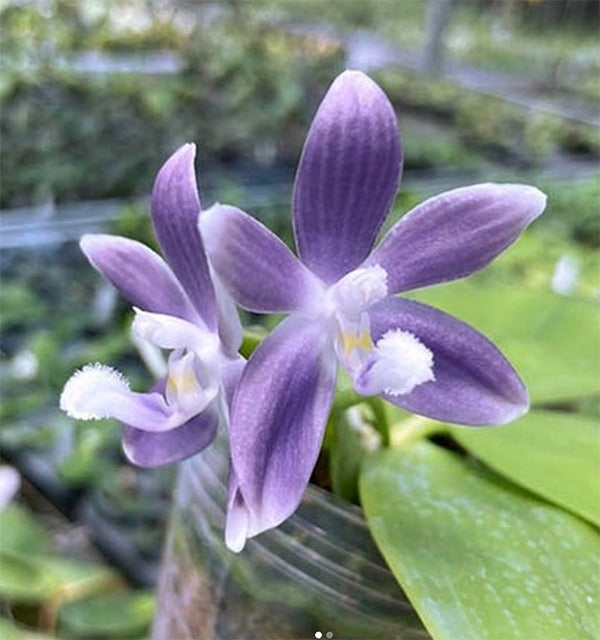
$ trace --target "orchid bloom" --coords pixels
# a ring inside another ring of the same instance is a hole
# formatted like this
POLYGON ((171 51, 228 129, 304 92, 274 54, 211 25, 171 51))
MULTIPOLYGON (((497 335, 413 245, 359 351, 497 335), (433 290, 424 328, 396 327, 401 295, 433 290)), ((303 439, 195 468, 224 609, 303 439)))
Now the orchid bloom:
POLYGON ((372 251, 373 243, 396 194, 403 160, 393 108, 382 90, 364 74, 347 70, 334 81, 313 120, 300 161, 293 192, 293 225, 299 259, 263 225, 237 208, 218 204, 200 215, 200 228, 212 266, 238 305, 257 313, 292 312, 256 350, 245 367, 231 407, 230 443, 232 463, 225 542, 239 552, 247 538, 278 525, 296 510, 317 459, 334 394, 338 361, 352 378, 355 391, 366 396, 378 395, 401 408, 439 420, 468 425, 503 424, 520 416, 528 409, 528 394, 520 378, 502 354, 485 337, 457 319, 423 304, 393 296, 398 293, 466 276, 484 267, 513 241, 545 209, 545 196, 534 187, 512 184, 481 184, 449 191, 425 201, 402 218, 372 251))
POLYGON ((74 418, 85 420, 113 417, 123 422, 123 447, 128 459, 141 466, 153 467, 183 459, 201 450, 213 440, 220 420, 228 415, 227 399, 238 380, 244 361, 236 355, 241 339, 241 329, 235 308, 226 294, 213 282, 196 221, 201 209, 194 173, 195 146, 187 144, 172 155, 158 173, 151 197, 151 212, 155 233, 167 262, 145 245, 128 238, 108 235, 85 235, 79 244, 91 264, 102 274, 134 305, 135 315, 132 328, 137 337, 163 349, 170 349, 166 376, 148 393, 137 393, 130 390, 128 381, 118 371, 100 364, 87 365, 73 375, 66 384, 60 399, 60 407, 74 418))

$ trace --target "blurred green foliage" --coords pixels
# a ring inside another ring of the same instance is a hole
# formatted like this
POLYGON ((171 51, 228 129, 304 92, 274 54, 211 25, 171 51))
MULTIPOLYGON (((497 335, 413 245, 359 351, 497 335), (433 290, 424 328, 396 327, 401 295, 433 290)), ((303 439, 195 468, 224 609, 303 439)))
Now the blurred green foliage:
POLYGON ((0 540, 0 599, 3 615, 0 619, 0 633, 2 638, 22 640, 39 637, 27 628, 36 625, 49 633, 57 630, 59 637, 76 638, 119 638, 128 639, 145 637, 151 624, 154 607, 154 598, 149 592, 124 590, 125 584, 115 571, 102 565, 65 558, 60 552, 51 536, 28 508, 22 505, 12 504, 0 512, 0 524, 3 534, 0 540))
POLYGON ((248 11, 214 17, 205 25, 200 14, 187 37, 159 21, 151 27, 143 46, 167 46, 182 59, 182 71, 173 75, 122 73, 85 75, 68 68, 78 54, 94 47, 116 53, 124 48, 110 31, 108 19, 111 3, 107 3, 100 21, 74 35, 84 18, 85 6, 55 1, 56 20, 48 21, 38 12, 8 5, 0 13, 5 48, 11 59, 1 88, 4 107, 0 115, 0 132, 6 152, 0 156, 1 185, 0 206, 24 204, 52 198, 59 201, 124 196, 147 192, 162 159, 184 141, 198 141, 203 163, 241 161, 295 162, 312 108, 342 65, 341 51, 337 45, 308 36, 291 36, 260 22, 248 11), (23 39, 23 33, 31 34, 37 46, 23 39), (41 57, 38 51, 50 48, 52 55, 41 57))
POLYGON ((600 174, 592 178, 567 185, 556 186, 550 182, 541 181, 540 187, 547 192, 549 202, 547 211, 544 217, 544 222, 553 232, 566 233, 574 240, 579 243, 594 248, 600 247, 600 174))
POLYGON ((497 156, 524 165, 538 165, 558 149, 583 151, 595 155, 600 154, 600 134, 597 127, 579 122, 567 120, 532 109, 528 109, 505 101, 497 97, 471 92, 444 79, 435 79, 402 69, 391 69, 376 73, 375 77, 400 112, 406 111, 441 118, 454 126, 460 140, 470 145, 495 152, 497 156))

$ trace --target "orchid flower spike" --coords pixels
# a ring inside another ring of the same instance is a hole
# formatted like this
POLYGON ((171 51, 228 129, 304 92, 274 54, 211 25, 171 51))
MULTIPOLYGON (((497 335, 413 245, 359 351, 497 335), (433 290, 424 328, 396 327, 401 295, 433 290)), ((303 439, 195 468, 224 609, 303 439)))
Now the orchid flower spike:
POLYGON ((362 72, 346 71, 333 82, 313 121, 301 157, 293 192, 293 225, 299 260, 279 239, 257 221, 237 208, 218 204, 200 215, 200 228, 213 268, 238 304, 257 313, 292 312, 259 347, 245 366, 231 409, 230 441, 233 467, 225 538, 230 549, 241 550, 247 538, 282 523, 297 507, 316 461, 335 390, 337 361, 349 373, 359 394, 380 396, 401 408, 439 420, 468 425, 502 424, 521 416, 528 408, 528 393, 514 369, 486 338, 462 322, 428 306, 393 296, 406 291, 466 276, 482 268, 509 245, 544 210, 546 198, 536 187, 514 184, 481 184, 452 190, 425 201, 402 218, 373 250, 374 241, 397 192, 403 162, 394 110, 382 90, 362 72))
POLYGON ((163 349, 170 349, 167 376, 148 393, 137 393, 130 390, 128 381, 116 370, 100 364, 87 365, 73 375, 65 385, 60 401, 61 408, 74 418, 84 420, 113 417, 123 422, 123 447, 128 459, 141 467, 155 467, 186 458, 206 447, 214 438, 220 420, 228 419, 227 399, 240 376, 244 361, 236 354, 241 342, 241 328, 234 305, 215 279, 214 285, 196 221, 201 209, 194 172, 195 145, 187 144, 172 155, 158 173, 151 198, 151 212, 155 233, 167 262, 145 245, 127 238, 108 235, 85 235, 79 244, 91 264, 113 284, 134 306, 133 331, 137 337, 163 349))

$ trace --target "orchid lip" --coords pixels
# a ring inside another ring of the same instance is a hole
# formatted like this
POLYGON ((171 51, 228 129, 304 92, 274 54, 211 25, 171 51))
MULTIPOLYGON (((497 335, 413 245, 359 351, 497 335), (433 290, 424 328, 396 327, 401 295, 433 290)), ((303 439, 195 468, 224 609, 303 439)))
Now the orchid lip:
POLYGON ((411 332, 396 329, 387 331, 377 342, 371 354, 366 360, 355 379, 355 387, 360 394, 367 395, 373 395, 384 393, 393 396, 405 395, 421 384, 435 380, 433 353, 411 332))

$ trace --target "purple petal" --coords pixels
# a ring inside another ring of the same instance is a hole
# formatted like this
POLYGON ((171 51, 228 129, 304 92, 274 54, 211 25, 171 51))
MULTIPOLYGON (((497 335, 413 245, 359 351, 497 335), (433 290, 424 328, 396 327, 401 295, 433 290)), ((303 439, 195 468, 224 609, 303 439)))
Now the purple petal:
POLYGON ((225 399, 228 406, 230 406, 236 389, 238 385, 244 368, 246 364, 246 360, 241 356, 228 361, 222 365, 221 376, 222 384, 225 395, 225 399))
POLYGON ((543 212, 547 197, 535 187, 513 184, 481 184, 453 190, 428 199, 404 216, 387 234, 381 243, 367 260, 365 264, 379 264, 387 271, 389 292, 401 292, 467 276, 485 266, 515 240, 524 229, 543 212))
MULTIPOLYGON (((203 412, 195 416, 179 427, 163 432, 153 432, 123 424, 122 445, 126 457, 134 464, 141 467, 152 468, 161 466, 182 460, 193 455, 208 446, 215 437, 219 421, 219 416, 215 402, 203 412)), ((151 392, 163 395, 166 387, 166 380, 162 379, 152 386, 151 392)))
POLYGON ((433 372, 436 380, 421 384, 408 394, 397 396, 384 395, 385 399, 408 410, 437 420, 469 425, 487 425, 508 423, 520 416, 527 410, 529 402, 525 386, 508 361, 489 340, 469 326, 447 314, 423 304, 399 298, 389 298, 373 306, 369 311, 372 337, 375 342, 390 329, 398 329, 412 333, 433 353, 433 372))
POLYGON ((231 468, 229 478, 227 508, 225 531, 225 541, 228 548, 237 553, 241 551, 245 545, 246 541, 250 534, 250 513, 246 506, 239 487, 239 482, 233 468, 231 468))
POLYGON ((345 71, 334 81, 319 108, 308 135, 300 161, 295 182, 293 200, 295 237, 300 257, 311 270, 330 284, 359 265, 368 255, 380 227, 391 205, 398 186, 402 161, 396 118, 389 100, 378 86, 360 71, 345 71))
POLYGON ((200 228, 212 264, 223 284, 240 306, 256 312, 284 312, 294 310, 302 306, 319 287, 316 279, 279 238, 258 221, 235 207, 217 204, 200 216, 200 228))
POLYGON ((125 454, 130 461, 140 467, 152 468, 180 461, 197 453, 210 444, 215 437, 219 420, 218 414, 214 409, 208 408, 204 412, 192 418, 182 425, 169 431, 157 433, 135 428, 128 425, 123 425, 122 445, 125 454))
POLYGON ((279 524, 293 513, 300 501, 317 459, 335 388, 336 363, 327 334, 319 324, 306 322, 292 315, 282 323, 259 347, 248 361, 233 401, 230 432, 232 464, 239 481, 239 488, 245 507, 249 512, 249 535, 254 535, 279 524))
POLYGON ((235 358, 243 342, 243 331, 237 308, 233 300, 221 282, 213 267, 210 270, 216 297, 219 335, 222 347, 227 356, 235 358))
POLYGON ((84 235, 80 242, 80 247, 92 265, 114 285, 124 297, 135 306, 147 311, 175 316, 193 322, 197 322, 198 316, 181 286, 164 260, 149 248, 138 242, 124 237, 98 234, 99 235, 84 235))
POLYGON ((194 306, 210 330, 216 331, 217 321, 215 295, 210 277, 207 261, 197 225, 201 208, 196 186, 194 167, 195 145, 187 144, 182 147, 169 158, 158 173, 153 189, 151 201, 151 210, 155 233, 164 254, 172 269, 184 288, 194 306))

